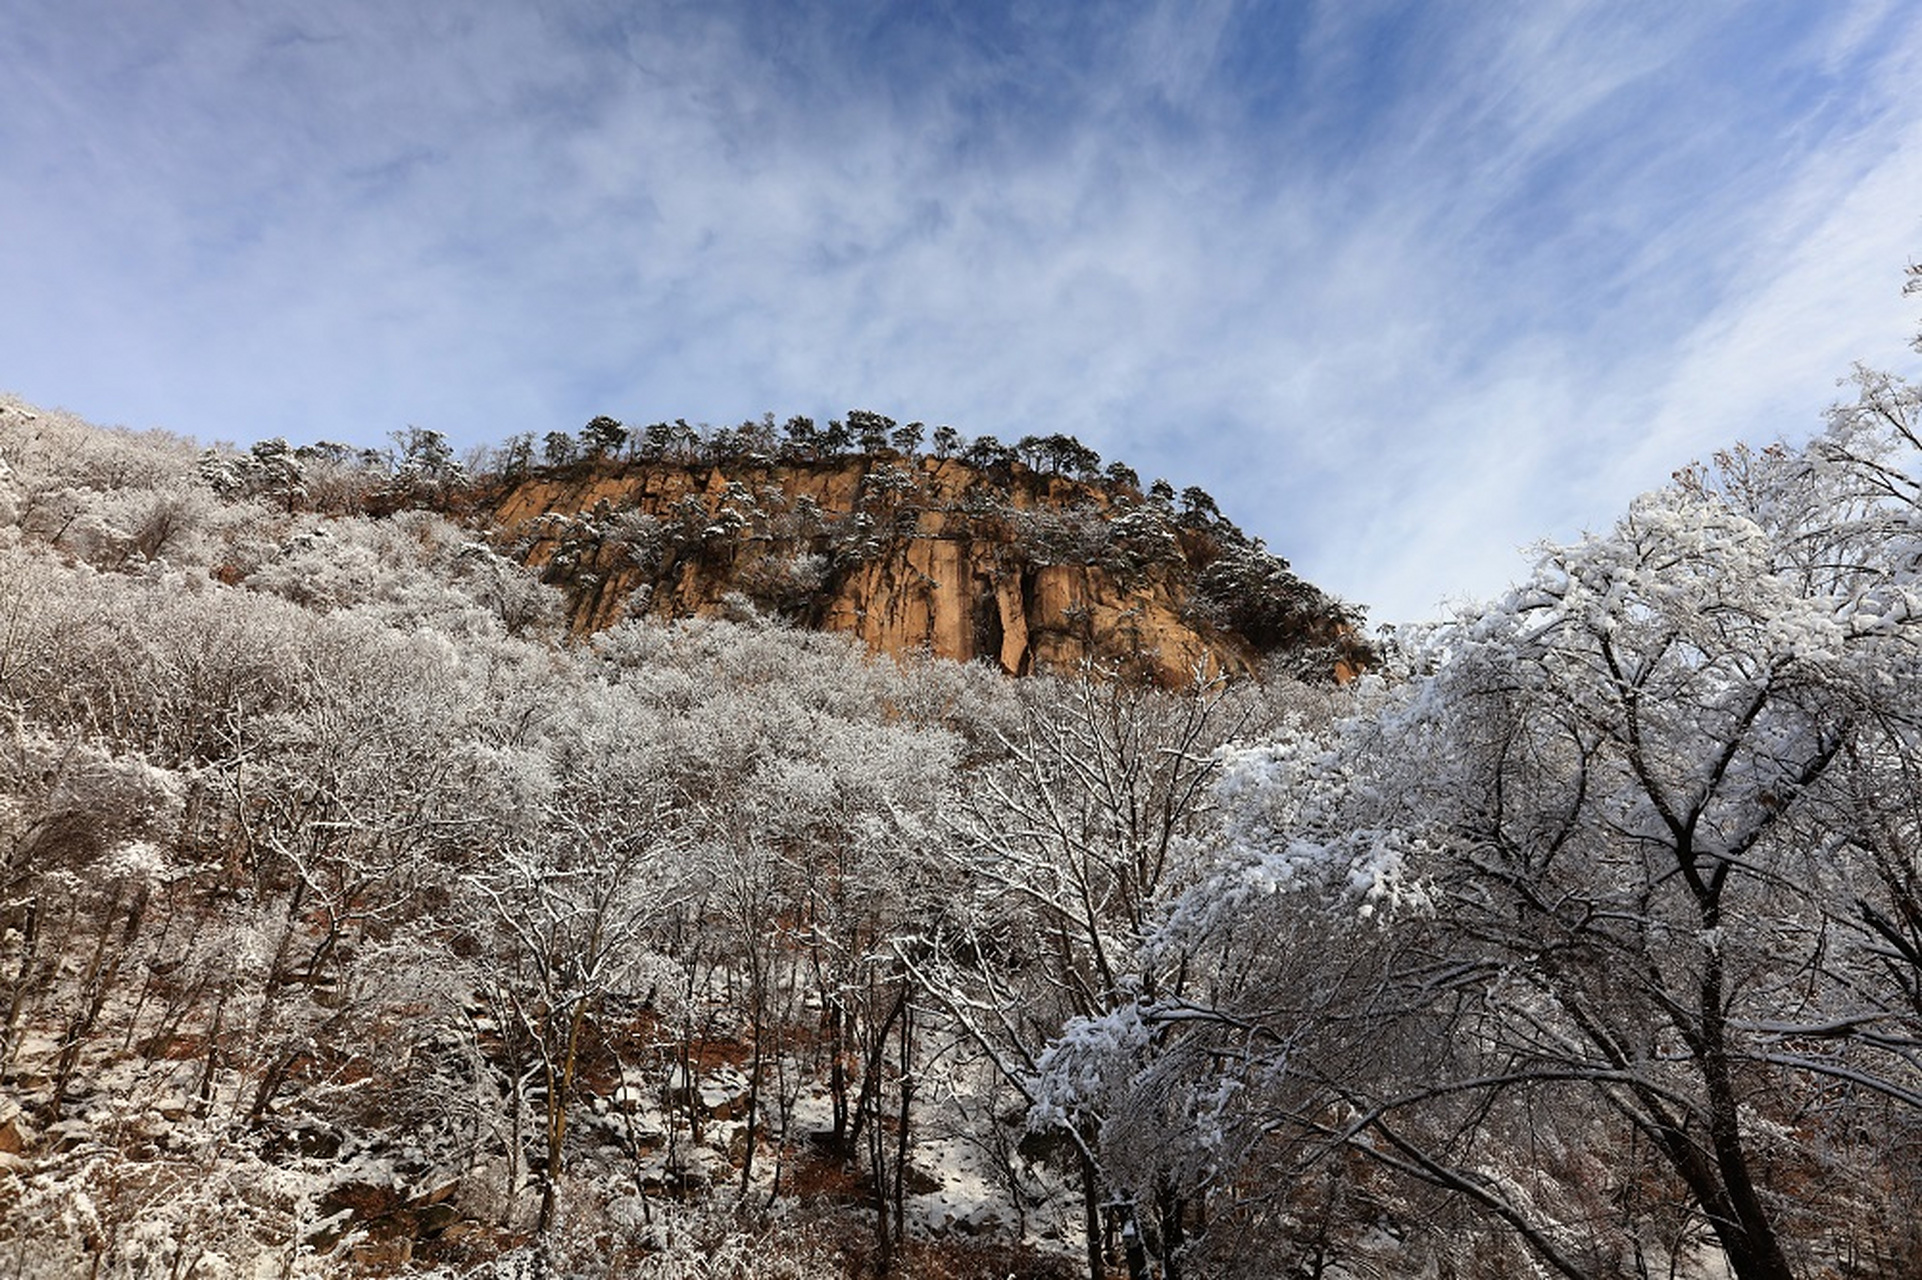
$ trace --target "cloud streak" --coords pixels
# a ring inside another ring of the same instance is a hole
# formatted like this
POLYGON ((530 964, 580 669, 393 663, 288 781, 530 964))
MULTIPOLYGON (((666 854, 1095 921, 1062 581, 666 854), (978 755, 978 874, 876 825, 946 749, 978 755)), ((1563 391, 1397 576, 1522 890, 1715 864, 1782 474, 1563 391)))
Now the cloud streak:
POLYGON ((394 6, 327 0, 288 15, 210 0, 167 12, 119 0, 75 0, 36 19, 0 59, 18 108, 0 119, 0 155, 23 198, 0 207, 1 384, 94 417, 217 437, 374 440, 411 422, 472 443, 578 425, 592 415, 713 420, 866 407, 1004 436, 1067 430, 1149 474, 1202 485, 1312 579, 1395 620, 1498 589, 1521 570, 1518 545, 1607 522, 1633 492, 1716 444, 1808 430, 1850 358, 1896 362, 1909 327, 1895 286, 1919 237, 1918 20, 1900 6, 1542 4, 1521 7, 1193 4, 1119 7, 674 5, 394 6))

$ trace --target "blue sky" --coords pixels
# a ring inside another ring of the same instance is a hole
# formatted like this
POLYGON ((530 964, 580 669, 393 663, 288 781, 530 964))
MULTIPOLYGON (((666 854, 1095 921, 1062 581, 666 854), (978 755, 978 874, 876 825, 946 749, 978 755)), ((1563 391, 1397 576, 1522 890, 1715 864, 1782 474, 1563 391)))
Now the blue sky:
POLYGON ((103 423, 164 427, 201 438, 377 441, 411 423, 470 444, 582 425, 590 416, 711 421, 864 408, 1005 438, 1064 430, 1149 475, 1202 486, 1308 578, 1394 622, 1497 592, 1526 570, 1525 545, 1608 525, 1630 497, 1726 442, 1806 435, 1852 360, 1906 369, 1916 307, 1899 295, 1903 265, 1922 253, 1922 11, 1899 1, 1428 3, 990 3, 682 4, 204 0, 0 0, 0 387, 103 423))

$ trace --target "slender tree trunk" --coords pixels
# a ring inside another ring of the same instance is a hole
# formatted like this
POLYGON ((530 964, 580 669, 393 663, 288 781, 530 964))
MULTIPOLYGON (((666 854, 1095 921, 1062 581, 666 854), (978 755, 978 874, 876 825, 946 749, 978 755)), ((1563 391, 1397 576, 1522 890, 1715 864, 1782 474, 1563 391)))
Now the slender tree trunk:
POLYGON ((1104 1280, 1105 1272, 1102 1244, 1102 1228, 1098 1172, 1091 1156, 1084 1147, 1079 1153, 1084 1209, 1084 1228, 1086 1251, 1090 1280, 1104 1280))
POLYGON ((144 895, 139 896, 129 911, 122 949, 109 956, 114 931, 109 922, 120 906, 117 890, 108 907, 76 999, 76 1008, 63 1033, 61 1051, 55 1070, 52 1093, 47 1109, 48 1119, 57 1119, 65 1100, 65 1094, 85 1043, 93 1028, 126 953, 125 948, 137 928, 144 895))
POLYGON ((558 1183, 561 1176, 568 1117, 568 1102, 573 1088, 589 1001, 576 998, 569 1010, 558 1064, 544 1048, 543 1057, 548 1062, 545 1125, 545 1158, 542 1181, 542 1196, 535 1229, 537 1237, 544 1241, 555 1220, 558 1201, 558 1183))
POLYGON ((1701 984, 1702 1035, 1701 1062, 1707 1088, 1711 1143, 1732 1219, 1727 1214, 1711 1216, 1711 1224, 1738 1280, 1793 1280, 1793 1272, 1783 1252, 1777 1234, 1753 1183, 1739 1121, 1738 1102, 1731 1074, 1723 1000, 1723 963, 1718 955, 1709 956, 1701 984))
POLYGON ((832 1115, 831 1144, 837 1153, 846 1154, 850 1137, 850 1123, 847 1073, 845 1064, 847 1015, 838 996, 824 991, 825 1015, 828 1024, 829 1084, 832 1115))
POLYGON ((1128 1270, 1129 1280, 1149 1280, 1148 1256, 1138 1212, 1136 1206, 1131 1202, 1120 1207, 1123 1252, 1128 1270))
POLYGON ((0 1027, 0 1072, 6 1072, 11 1066, 20 1042, 19 1030, 23 1016, 31 977, 38 954, 41 934, 40 904, 37 897, 26 904, 22 929, 22 955, 12 981, 4 1027, 0 1027))
POLYGON ((894 1230, 897 1243, 905 1237, 905 1177, 908 1164, 911 1128, 911 1108, 915 1087, 913 1068, 913 1013, 904 988, 902 1000, 903 1014, 901 1022, 899 1070, 900 1105, 898 1119, 897 1146, 894 1164, 893 1196, 894 1230))
POLYGON ((204 1111, 209 1110, 212 1099, 215 1073, 219 1055, 219 1043, 224 1027, 224 1017, 231 988, 231 981, 222 984, 209 1027, 202 1075, 197 1088, 197 1095, 204 1111))
POLYGON ((741 1172, 740 1195, 745 1198, 750 1189, 759 1129, 761 1085, 765 1069, 765 1041, 769 1034, 768 1019, 768 968, 757 940, 750 938, 748 942, 749 972, 749 1033, 752 1047, 750 1052, 746 1111, 745 1150, 741 1172))
POLYGON ((1159 1193, 1161 1252, 1163 1263, 1163 1280, 1180 1280, 1180 1251, 1186 1240, 1186 1233, 1183 1221, 1185 1202, 1165 1184, 1159 1193))
POLYGON ((888 1151, 886 1136, 879 1123, 868 1125, 866 1130, 876 1245, 876 1277, 886 1277, 891 1273, 893 1257, 893 1234, 890 1229, 888 1151))

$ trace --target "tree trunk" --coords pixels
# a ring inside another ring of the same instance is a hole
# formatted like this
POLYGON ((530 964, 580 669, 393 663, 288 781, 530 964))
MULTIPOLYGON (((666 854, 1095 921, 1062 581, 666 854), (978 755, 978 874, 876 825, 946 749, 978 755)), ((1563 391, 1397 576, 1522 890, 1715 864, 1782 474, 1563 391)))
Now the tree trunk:
POLYGON ((1729 1214, 1710 1214, 1710 1223, 1738 1280, 1793 1280, 1793 1273, 1753 1182, 1740 1127, 1737 1099, 1731 1073, 1723 1007, 1723 976, 1720 955, 1709 956, 1701 983, 1702 1038, 1701 1061, 1708 1097, 1711 1145, 1725 1192, 1729 1214))
POLYGON ((1090 1280, 1104 1280, 1105 1274, 1102 1247, 1102 1229, 1098 1172, 1091 1156, 1084 1147, 1079 1154, 1084 1205, 1084 1225, 1086 1252, 1090 1280))
POLYGON ((899 1071, 900 1105, 898 1119, 897 1146, 894 1164, 893 1195, 894 1231, 897 1242, 905 1238, 905 1176, 908 1164, 911 1128, 911 1106, 915 1088, 913 1072, 913 1014, 904 989, 902 1000, 903 1014, 901 1023, 899 1071))

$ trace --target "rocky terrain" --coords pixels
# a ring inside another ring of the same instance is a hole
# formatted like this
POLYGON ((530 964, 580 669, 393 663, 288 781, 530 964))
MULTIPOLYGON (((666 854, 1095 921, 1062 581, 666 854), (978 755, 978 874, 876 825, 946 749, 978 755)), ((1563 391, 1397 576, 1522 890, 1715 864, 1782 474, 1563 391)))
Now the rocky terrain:
POLYGON ((576 632, 600 631, 627 617, 731 616, 748 606, 808 627, 852 634, 877 651, 995 662, 1010 675, 1093 664, 1139 670, 1174 688, 1203 672, 1250 674, 1274 651, 1313 652, 1309 663, 1345 679, 1362 664, 1362 650, 1347 612, 1213 512, 1109 481, 1047 473, 1014 461, 983 468, 958 459, 882 452, 816 460, 600 461, 529 472, 489 487, 482 502, 520 556, 567 589, 569 619, 576 632))

